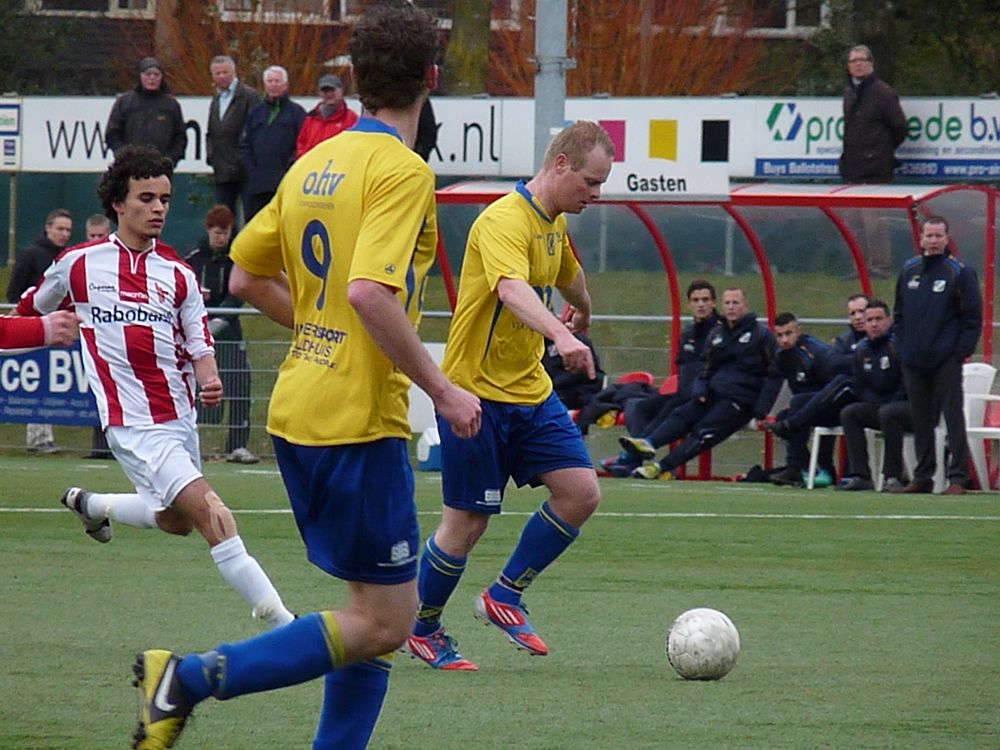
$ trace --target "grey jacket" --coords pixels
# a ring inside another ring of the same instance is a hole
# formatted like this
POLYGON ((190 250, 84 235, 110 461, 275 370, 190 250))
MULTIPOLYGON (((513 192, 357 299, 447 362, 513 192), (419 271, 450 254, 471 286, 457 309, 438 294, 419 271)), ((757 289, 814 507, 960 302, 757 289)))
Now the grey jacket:
POLYGON ((223 118, 219 118, 219 94, 214 95, 211 99, 206 136, 206 152, 207 162, 213 169, 215 183, 244 182, 247 176, 238 149, 238 144, 248 112, 258 103, 259 97, 256 91, 248 85, 239 82, 223 118))

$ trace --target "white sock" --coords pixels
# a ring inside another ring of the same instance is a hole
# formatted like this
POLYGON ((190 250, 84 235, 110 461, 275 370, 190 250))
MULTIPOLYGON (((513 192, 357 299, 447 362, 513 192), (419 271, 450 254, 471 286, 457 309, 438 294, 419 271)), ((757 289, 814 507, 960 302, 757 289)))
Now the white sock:
POLYGON ((101 519, 105 518, 134 527, 143 528, 156 528, 155 512, 151 506, 139 495, 135 493, 99 493, 89 492, 85 498, 84 514, 93 519, 101 519))
POLYGON ((237 535, 226 540, 210 548, 212 558, 223 577, 253 607, 253 616, 262 620, 274 627, 293 621, 294 615, 285 608, 277 591, 257 561, 248 554, 241 538, 237 535))

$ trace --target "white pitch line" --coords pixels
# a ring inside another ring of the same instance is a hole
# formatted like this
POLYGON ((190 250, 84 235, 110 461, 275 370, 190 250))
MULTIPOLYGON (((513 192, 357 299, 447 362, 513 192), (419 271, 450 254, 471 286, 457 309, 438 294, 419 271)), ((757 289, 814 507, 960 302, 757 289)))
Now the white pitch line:
MULTIPOLYGON (((848 520, 871 521, 954 521, 995 522, 1000 521, 1000 516, 991 515, 925 514, 814 514, 699 512, 675 511, 677 512, 598 512, 593 516, 610 518, 693 519, 708 518, 729 519, 778 520, 848 520)), ((64 508, 8 508, 0 507, 0 513, 20 514, 49 513, 65 513, 64 508)), ((280 515, 291 514, 291 509, 232 509, 234 514, 249 515, 280 515)), ((504 516, 525 517, 533 515, 533 511, 511 511, 502 513, 504 516)), ((418 516, 439 516, 441 511, 419 511, 418 516)))

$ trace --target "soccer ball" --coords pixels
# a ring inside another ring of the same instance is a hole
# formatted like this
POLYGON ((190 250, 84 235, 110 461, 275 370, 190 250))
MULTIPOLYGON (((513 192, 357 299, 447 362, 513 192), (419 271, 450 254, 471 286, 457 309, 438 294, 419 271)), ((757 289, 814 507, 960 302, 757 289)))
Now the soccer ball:
POLYGON ((733 622, 722 612, 709 608, 696 608, 684 612, 674 620, 668 629, 665 646, 668 662, 682 678, 690 680, 719 680, 733 669, 740 651, 740 636, 733 622))

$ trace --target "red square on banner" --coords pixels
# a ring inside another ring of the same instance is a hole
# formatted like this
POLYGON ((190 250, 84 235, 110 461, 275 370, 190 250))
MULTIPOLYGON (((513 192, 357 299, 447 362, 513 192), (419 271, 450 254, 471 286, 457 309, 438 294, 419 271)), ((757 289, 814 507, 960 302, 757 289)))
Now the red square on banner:
POLYGON ((599 120, 598 123, 608 134, 615 148, 615 155, 614 162, 623 162, 625 159, 625 120, 599 120))

